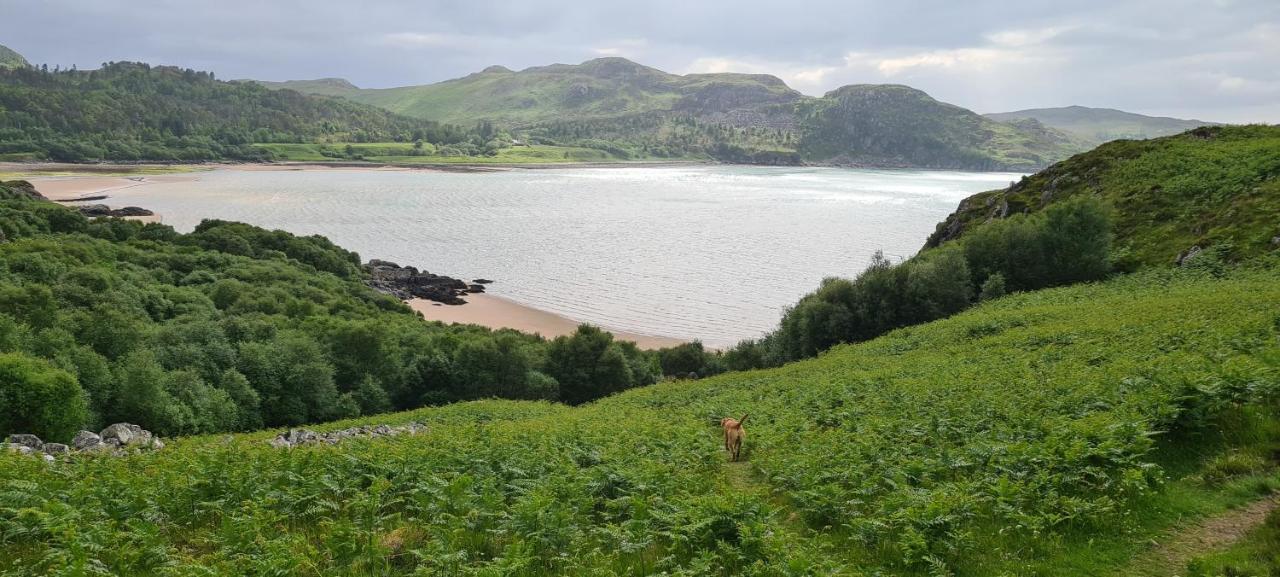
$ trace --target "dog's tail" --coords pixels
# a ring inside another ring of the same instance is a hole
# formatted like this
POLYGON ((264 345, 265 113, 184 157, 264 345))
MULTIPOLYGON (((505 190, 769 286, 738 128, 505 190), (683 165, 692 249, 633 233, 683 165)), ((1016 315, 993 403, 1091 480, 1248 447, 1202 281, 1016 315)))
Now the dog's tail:
POLYGON ((739 424, 743 423, 747 418, 749 415, 747 414, 745 414, 738 420, 739 424))

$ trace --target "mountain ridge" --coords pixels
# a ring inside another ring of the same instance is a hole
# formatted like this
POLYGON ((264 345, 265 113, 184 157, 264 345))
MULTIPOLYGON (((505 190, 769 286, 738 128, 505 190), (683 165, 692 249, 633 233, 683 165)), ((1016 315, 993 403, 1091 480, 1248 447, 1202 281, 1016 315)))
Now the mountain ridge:
POLYGON ((940 102, 915 89, 898 85, 849 85, 819 97, 805 96, 774 75, 733 73, 674 74, 618 57, 605 57, 574 64, 552 64, 515 71, 494 65, 469 75, 432 84, 378 89, 355 89, 317 81, 263 82, 269 88, 286 88, 339 96, 409 116, 457 124, 491 122, 521 133, 535 141, 617 149, 624 155, 702 154, 721 161, 772 164, 813 164, 991 170, 1033 170, 1083 150, 1082 145, 1048 127, 1001 123, 959 106, 940 102), (871 86, 886 86, 877 98, 859 103, 858 118, 839 114, 841 107, 873 90, 871 86), (910 125, 923 134, 890 134, 910 125), (967 126, 974 134, 960 134, 967 126))
POLYGON ((1091 147, 1113 140, 1153 138, 1172 135, 1201 126, 1216 126, 1222 124, 1200 120, 1147 115, 1111 108, 1102 108, 1072 105, 1062 107, 1034 108, 1008 112, 984 114, 989 118, 1006 123, 1029 119, 1034 119, 1048 126, 1075 136, 1091 147))

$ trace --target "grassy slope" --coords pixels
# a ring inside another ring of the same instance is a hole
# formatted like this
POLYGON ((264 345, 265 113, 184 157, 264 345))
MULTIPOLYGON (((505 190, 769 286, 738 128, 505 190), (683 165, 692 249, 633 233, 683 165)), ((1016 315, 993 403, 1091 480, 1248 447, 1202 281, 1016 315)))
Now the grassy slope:
POLYGON ((243 574, 301 566, 304 574, 651 574, 866 574, 877 568, 916 574, 947 566, 958 574, 1100 574, 1122 565, 1152 536, 1183 517, 1212 513, 1277 485, 1273 470, 1246 472, 1210 483, 1197 479, 1228 443, 1262 456, 1275 449, 1274 413, 1225 401, 1226 417, 1191 420, 1179 407, 1206 407, 1226 392, 1279 389, 1280 273, 1263 270, 1220 281, 1167 272, 1007 297, 946 320, 894 332, 865 344, 839 347, 816 359, 776 369, 652 386, 578 408, 520 402, 478 402, 367 419, 368 423, 423 420, 432 426, 424 436, 282 451, 264 445, 272 433, 177 439, 161 452, 125 458, 81 459, 49 466, 35 459, 0 454, 0 569, 34 572, 100 562, 121 573, 145 574, 166 562, 243 574), (746 465, 725 466, 714 420, 750 412, 746 465), (1178 422, 1200 424, 1154 438, 1178 422))
POLYGON ((1060 130, 1082 139, 1091 146, 1118 139, 1143 139, 1174 135, 1201 126, 1215 124, 1210 122, 1164 117, 1154 117, 1112 109, 1071 106, 1058 108, 1031 109, 1012 112, 987 114, 986 117, 1002 122, 1033 118, 1047 126, 1060 130))
POLYGON ((7 47, 0 45, 0 68, 13 68, 29 66, 28 61, 20 54, 7 47))
POLYGON ((1276 250, 1277 244, 1271 239, 1280 237, 1280 145, 1280 126, 1240 126, 1209 128, 1153 140, 1112 142, 1041 171, 1006 189, 984 192, 963 200, 958 210, 940 225, 929 245, 954 237, 1002 212, 1007 202, 1007 213, 1034 212, 1052 202, 1083 194, 1097 195, 1116 208, 1116 241, 1122 260, 1130 264, 1166 265, 1191 246, 1230 245, 1235 257, 1246 258, 1276 250))

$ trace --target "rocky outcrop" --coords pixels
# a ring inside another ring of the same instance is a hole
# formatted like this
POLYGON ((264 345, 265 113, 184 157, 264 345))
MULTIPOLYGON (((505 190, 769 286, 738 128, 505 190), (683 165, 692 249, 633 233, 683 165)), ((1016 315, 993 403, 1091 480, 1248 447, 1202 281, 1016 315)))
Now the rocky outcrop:
POLYGON ((127 449, 160 449, 164 447, 164 443, 150 432, 137 425, 126 423, 117 423, 109 426, 99 434, 82 430, 75 435, 70 445, 52 442, 43 442, 38 436, 29 434, 11 434, 7 443, 0 443, 0 448, 24 454, 44 454, 47 460, 53 460, 55 455, 71 455, 77 453, 100 452, 110 452, 116 455, 123 455, 127 449))
POLYGON ((153 216, 154 212, 147 209, 134 206, 129 206, 118 209, 112 209, 108 206, 103 204, 90 204, 76 207, 86 217, 98 218, 99 217, 130 217, 153 216))
POLYGON ((406 425, 398 426, 381 425, 373 426, 363 426, 322 433, 318 433, 307 429, 290 429, 269 440, 267 444, 277 448, 288 448, 305 445, 327 444, 332 445, 348 439, 357 438, 366 438, 389 437, 405 434, 412 435, 425 431, 428 427, 421 423, 413 422, 406 425))
POLYGON ((374 289, 401 299, 420 298, 451 305, 459 305, 467 303, 461 297, 467 293, 484 291, 484 287, 477 283, 469 285, 462 280, 418 270, 411 266, 401 266, 392 262, 374 259, 364 265, 368 286, 374 289))

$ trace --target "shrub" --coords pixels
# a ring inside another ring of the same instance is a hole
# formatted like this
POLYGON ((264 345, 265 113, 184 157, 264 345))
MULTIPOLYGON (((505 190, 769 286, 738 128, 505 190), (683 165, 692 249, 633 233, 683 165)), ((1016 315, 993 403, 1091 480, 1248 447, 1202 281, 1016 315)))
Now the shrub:
POLYGON ((45 361, 19 353, 0 354, 0 436, 16 433, 32 433, 46 440, 66 442, 89 420, 88 408, 86 396, 73 375, 64 370, 55 368, 45 361))

